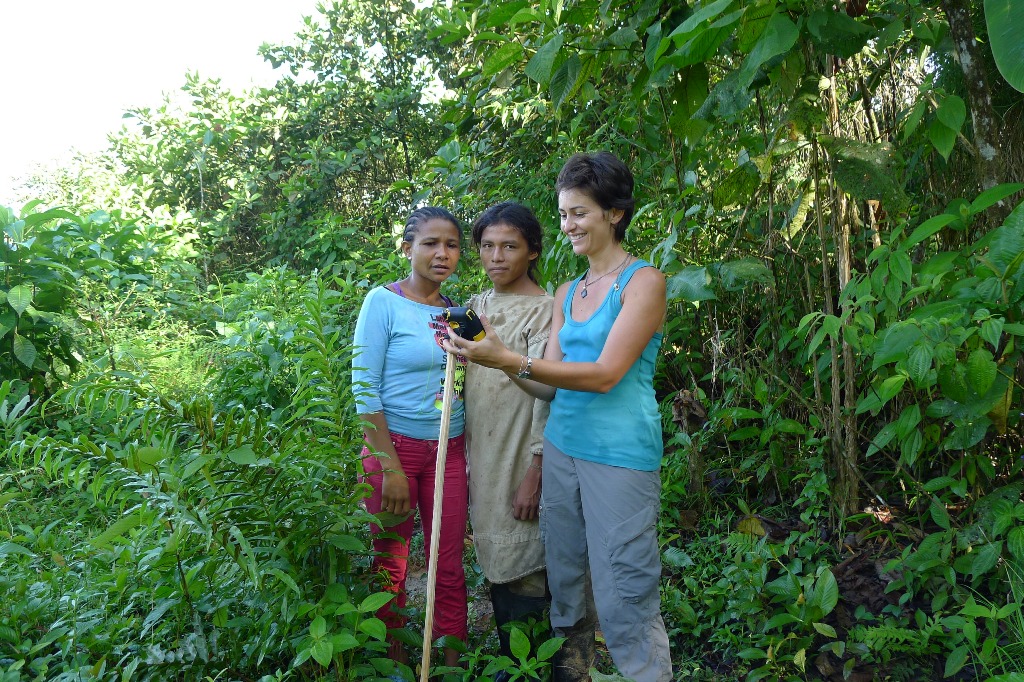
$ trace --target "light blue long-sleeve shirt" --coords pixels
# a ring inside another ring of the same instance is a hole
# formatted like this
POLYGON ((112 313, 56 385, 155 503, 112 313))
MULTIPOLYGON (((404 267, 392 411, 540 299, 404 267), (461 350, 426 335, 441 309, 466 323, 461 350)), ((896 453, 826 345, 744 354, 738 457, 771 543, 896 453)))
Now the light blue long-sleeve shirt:
MULTIPOLYGON (((437 441, 440 427, 446 355, 439 341, 447 337, 447 328, 442 318, 443 308, 422 304, 400 296, 384 287, 378 287, 371 290, 364 299, 354 333, 356 352, 353 361, 352 380, 357 402, 357 413, 364 414, 383 412, 390 431, 414 438, 437 441)), ((464 410, 462 395, 466 367, 460 364, 455 371, 455 396, 449 429, 449 437, 461 435, 464 430, 464 410)))

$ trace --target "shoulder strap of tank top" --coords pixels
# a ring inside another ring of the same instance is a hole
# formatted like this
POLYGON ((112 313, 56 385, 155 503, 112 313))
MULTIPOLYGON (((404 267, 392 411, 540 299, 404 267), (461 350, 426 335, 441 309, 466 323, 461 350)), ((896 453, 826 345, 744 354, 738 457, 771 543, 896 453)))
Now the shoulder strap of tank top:
POLYGON ((644 267, 653 267, 652 264, 642 259, 637 259, 623 270, 617 279, 619 283, 620 289, 624 288, 636 271, 644 267))
POLYGON ((654 267, 652 264, 642 259, 637 259, 623 270, 617 278, 615 283, 618 287, 618 295, 613 298, 615 305, 621 307, 622 301, 622 297, 625 288, 636 271, 645 267, 654 267))
POLYGON ((571 319, 571 305, 576 289, 586 273, 571 281, 569 288, 567 291, 565 299, 563 303, 563 311, 565 319, 571 319))

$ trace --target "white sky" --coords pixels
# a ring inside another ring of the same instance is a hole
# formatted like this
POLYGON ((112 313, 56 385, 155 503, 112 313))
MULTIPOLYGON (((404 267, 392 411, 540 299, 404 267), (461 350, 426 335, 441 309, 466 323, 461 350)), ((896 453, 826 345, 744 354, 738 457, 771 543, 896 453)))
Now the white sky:
POLYGON ((124 110, 135 106, 159 106, 165 92, 177 91, 184 84, 186 71, 197 71, 202 78, 218 78, 235 92, 256 84, 267 85, 275 80, 275 71, 256 53, 261 43, 286 44, 303 25, 302 16, 316 15, 317 0, 0 0, 0 206, 13 204, 13 177, 23 175, 35 165, 64 157, 71 147, 87 152, 106 148, 106 134, 121 127, 124 110))

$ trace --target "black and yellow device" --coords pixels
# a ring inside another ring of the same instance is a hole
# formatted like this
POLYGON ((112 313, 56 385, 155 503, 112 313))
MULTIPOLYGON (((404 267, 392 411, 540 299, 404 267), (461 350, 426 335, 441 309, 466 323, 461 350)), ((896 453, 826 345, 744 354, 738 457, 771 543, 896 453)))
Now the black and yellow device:
POLYGON ((479 341, 485 337, 485 331, 479 318, 471 308, 467 307, 451 307, 444 310, 444 319, 452 330, 461 337, 475 341, 479 341))

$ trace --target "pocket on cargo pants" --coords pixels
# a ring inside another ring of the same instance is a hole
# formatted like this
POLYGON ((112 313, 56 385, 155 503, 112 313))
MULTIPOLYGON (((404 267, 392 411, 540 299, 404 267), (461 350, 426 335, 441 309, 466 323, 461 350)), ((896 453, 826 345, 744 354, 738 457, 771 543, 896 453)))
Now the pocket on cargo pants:
POLYGON ((656 525, 657 511, 652 508, 647 508, 635 514, 611 529, 606 540, 613 580, 618 595, 624 602, 639 603, 653 596, 657 597, 661 570, 656 535, 656 525))

